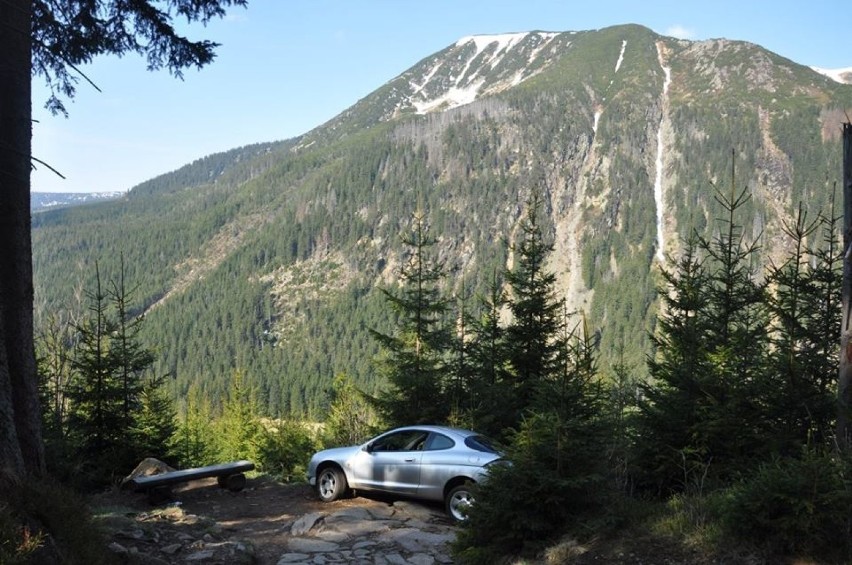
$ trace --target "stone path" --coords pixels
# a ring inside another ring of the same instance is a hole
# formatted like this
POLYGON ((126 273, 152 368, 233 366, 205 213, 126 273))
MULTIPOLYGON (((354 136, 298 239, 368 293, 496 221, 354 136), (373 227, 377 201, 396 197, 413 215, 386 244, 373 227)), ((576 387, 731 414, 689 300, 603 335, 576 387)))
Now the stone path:
POLYGON ((436 510, 410 502, 398 501, 391 505, 375 502, 358 507, 346 508, 331 513, 315 512, 302 516, 291 525, 289 538, 286 543, 288 551, 279 558, 278 565, 295 564, 323 565, 337 563, 368 565, 428 565, 452 563, 449 544, 455 539, 456 529, 443 514, 436 510))

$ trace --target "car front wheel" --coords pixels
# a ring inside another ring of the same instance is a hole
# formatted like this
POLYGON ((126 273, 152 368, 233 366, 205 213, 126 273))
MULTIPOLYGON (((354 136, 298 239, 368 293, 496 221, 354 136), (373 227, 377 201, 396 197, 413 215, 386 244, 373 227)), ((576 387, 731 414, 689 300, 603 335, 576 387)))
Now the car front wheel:
POLYGON ((448 492, 445 502, 447 514, 455 521, 462 521, 466 520, 468 511, 474 500, 471 488, 473 483, 466 483, 455 487, 448 492))
POLYGON ((318 476, 317 485, 317 491, 320 499, 324 502, 330 502, 342 498, 347 490, 347 481, 344 473, 338 467, 330 466, 322 469, 318 476))

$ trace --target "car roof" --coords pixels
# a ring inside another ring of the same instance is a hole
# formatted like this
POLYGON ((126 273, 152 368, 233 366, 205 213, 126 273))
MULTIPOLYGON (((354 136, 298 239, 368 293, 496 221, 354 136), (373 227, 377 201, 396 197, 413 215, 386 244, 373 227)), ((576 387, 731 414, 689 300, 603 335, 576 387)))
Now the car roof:
POLYGON ((470 430, 445 426, 427 424, 425 425, 413 425, 400 427, 387 431, 390 432, 404 430, 418 430, 434 432, 460 436, 464 438, 469 436, 480 435, 476 432, 470 430))

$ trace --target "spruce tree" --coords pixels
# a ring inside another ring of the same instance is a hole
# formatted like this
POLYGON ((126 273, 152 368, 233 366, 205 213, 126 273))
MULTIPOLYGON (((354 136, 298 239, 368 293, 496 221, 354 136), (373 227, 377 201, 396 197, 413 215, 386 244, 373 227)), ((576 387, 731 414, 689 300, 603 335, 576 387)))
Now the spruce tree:
POLYGON ((463 561, 473 563, 492 563, 507 555, 535 553, 557 536, 576 531, 602 507, 609 491, 606 485, 606 442, 609 424, 604 411, 606 393, 597 372, 597 343, 584 321, 572 323, 573 314, 553 297, 554 276, 543 268, 551 247, 544 244, 536 213, 539 202, 533 197, 523 226, 524 238, 520 246, 517 266, 509 278, 513 291, 510 307, 516 317, 507 329, 506 349, 513 385, 510 396, 514 395, 512 407, 517 414, 505 453, 512 465, 494 466, 487 481, 478 486, 477 502, 472 507, 456 546, 463 561))
POLYGON ((473 385, 475 368, 473 354, 474 344, 471 337, 473 323, 469 311, 470 298, 465 293, 464 280, 462 280, 462 290, 455 300, 455 317, 454 332, 449 337, 450 360, 449 365, 449 376, 446 388, 446 394, 450 408, 450 414, 448 420, 454 425, 466 428, 474 428, 472 411, 473 407, 473 385))
POLYGON ((256 402, 253 391, 247 382, 241 370, 235 370, 232 377, 229 391, 222 408, 222 416, 216 421, 215 428, 217 432, 218 456, 225 461, 246 459, 257 460, 260 444, 261 424, 258 417, 256 402))
POLYGON ((694 440, 703 424, 701 406, 705 399, 705 381, 711 378, 712 373, 707 341, 709 331, 708 294, 709 277, 703 265, 697 236, 693 235, 684 242, 682 253, 673 269, 662 268, 661 273, 665 284, 659 293, 662 302, 655 332, 651 337, 654 350, 647 360, 651 381, 641 387, 643 397, 639 400, 637 457, 640 468, 644 470, 645 478, 661 488, 673 488, 682 476, 683 457, 696 449, 694 440))
POLYGON ((835 412, 833 385, 836 376, 835 349, 839 342, 841 261, 835 221, 822 217, 808 223, 801 205, 796 222, 783 228, 793 244, 790 254, 782 265, 770 267, 770 280, 773 290, 767 302, 773 319, 772 345, 769 374, 775 378, 767 416, 772 424, 774 452, 798 456, 802 446, 816 440, 823 444, 832 431, 835 412), (807 243, 820 229, 823 233, 821 245, 814 251, 807 243))
POLYGON ((170 446, 179 467, 188 468, 202 466, 214 463, 216 458, 212 420, 212 411, 209 397, 204 393, 196 382, 191 385, 186 393, 184 403, 180 412, 176 430, 171 439, 170 446))
POLYGON ((87 292, 89 303, 87 316, 76 328, 79 335, 79 343, 72 365, 74 375, 69 391, 70 406, 68 428, 77 450, 78 460, 95 475, 94 480, 102 480, 117 470, 116 462, 125 460, 128 441, 123 406, 124 397, 122 384, 117 375, 117 359, 110 353, 110 336, 116 329, 115 319, 110 316, 108 297, 102 287, 99 270, 96 264, 94 290, 87 292))
POLYGON ((716 199, 726 214, 719 221, 720 227, 716 237, 702 241, 701 246, 712 268, 708 270, 708 322, 706 338, 711 362, 711 379, 702 384, 704 399, 699 405, 701 410, 701 426, 693 431, 699 455, 708 464, 712 458, 715 476, 730 476, 748 467, 753 458, 766 450, 765 434, 772 429, 766 418, 765 404, 772 384, 766 365, 769 342, 769 320, 766 308, 766 282, 761 280, 758 245, 756 241, 747 241, 738 217, 749 198, 747 187, 737 192, 732 164, 730 195, 717 191, 716 199))
POLYGON ((42 409, 42 428, 48 469, 68 459, 67 431, 66 426, 68 402, 68 391, 72 376, 72 354, 76 334, 67 313, 61 311, 49 314, 47 320, 41 325, 42 329, 35 342, 36 348, 40 398, 42 409))
POLYGON ((515 266, 505 274, 511 290, 509 306, 513 317, 506 330, 507 356, 512 375, 512 395, 513 403, 512 426, 519 423, 524 412, 532 406, 535 388, 560 371, 559 354, 562 347, 559 340, 561 326, 560 303, 555 296, 555 275, 546 269, 545 263, 554 246, 546 241, 539 220, 539 209, 542 204, 540 195, 535 190, 527 203, 527 214, 521 224, 521 240, 513 247, 515 266))
POLYGON ((496 438, 502 438, 507 431, 515 422, 515 410, 511 390, 513 383, 510 372, 505 330, 501 323, 503 311, 507 304, 507 298, 501 281, 494 275, 489 286, 486 295, 480 298, 479 315, 473 322, 471 331, 472 339, 470 350, 472 373, 469 385, 469 397, 472 427, 478 431, 496 438))
POLYGON ((388 424, 392 426, 421 423, 445 423, 451 412, 446 397, 446 354, 449 338, 446 322, 447 302, 441 295, 440 284, 445 275, 443 265, 427 254, 436 241, 429 233, 424 215, 418 212, 413 216, 411 230, 401 237, 407 253, 400 274, 400 288, 397 294, 383 288, 384 296, 397 317, 397 332, 393 335, 370 331, 382 348, 378 368, 388 382, 388 389, 378 397, 378 407, 388 424))
POLYGON ((371 404, 364 394, 357 388, 350 377, 345 374, 339 374, 334 378, 332 390, 332 401, 325 421, 324 440, 328 446, 334 447, 357 444, 363 441, 372 434, 377 426, 377 416, 371 404))
POLYGON ((147 446, 152 442, 164 443, 168 435, 148 438, 139 435, 137 427, 143 392, 143 374, 153 362, 153 354, 142 345, 139 335, 143 318, 129 316, 129 298, 124 282, 123 266, 119 280, 110 280, 110 291, 104 290, 98 265, 95 264, 95 289, 86 294, 89 300, 88 315, 76 326, 77 346, 71 366, 73 376, 68 388, 68 413, 67 428, 81 465, 92 469, 94 481, 105 480, 111 475, 127 472, 138 462, 140 443, 147 446))
POLYGON ((132 415, 131 435, 134 452, 134 456, 139 459, 147 457, 153 457, 174 464, 176 462, 172 452, 171 441, 177 429, 177 415, 173 400, 168 394, 164 385, 165 377, 152 377, 144 380, 137 401, 138 407, 132 415))
MULTIPOLYGON (((139 399, 143 391, 143 383, 141 375, 150 368, 154 361, 153 353, 142 344, 139 334, 144 320, 143 316, 135 316, 131 313, 132 295, 134 289, 126 286, 126 270, 123 254, 120 259, 118 277, 110 281, 109 297, 115 313, 115 328, 110 340, 110 351, 116 362, 117 377, 120 381, 122 390, 122 404, 123 428, 132 427, 134 420, 134 415, 138 408, 139 399)), ((162 380, 153 379, 150 383, 161 383, 162 380)))
POLYGON ((808 329, 809 346, 807 350, 808 360, 806 364, 811 385, 817 392, 817 401, 812 408, 812 428, 824 438, 829 432, 828 424, 835 425, 837 414, 836 394, 837 388, 837 353, 842 323, 842 275, 844 252, 840 239, 839 219, 835 214, 833 197, 829 216, 822 216, 820 221, 821 241, 814 252, 809 271, 809 278, 813 292, 807 296, 807 308, 810 313, 808 329))
POLYGON ((639 463, 645 475, 658 489, 684 489, 708 476, 726 481, 747 468, 752 461, 766 453, 766 434, 772 431, 766 412, 772 385, 767 369, 767 353, 769 349, 769 318, 765 307, 766 283, 760 281, 756 270, 758 247, 755 243, 746 241, 737 217, 748 200, 747 190, 735 191, 733 168, 730 195, 717 191, 716 199, 726 213, 712 239, 690 237, 675 273, 662 272, 668 287, 661 290, 663 304, 656 335, 652 337, 656 349, 648 364, 652 379, 646 387, 639 420, 639 463))

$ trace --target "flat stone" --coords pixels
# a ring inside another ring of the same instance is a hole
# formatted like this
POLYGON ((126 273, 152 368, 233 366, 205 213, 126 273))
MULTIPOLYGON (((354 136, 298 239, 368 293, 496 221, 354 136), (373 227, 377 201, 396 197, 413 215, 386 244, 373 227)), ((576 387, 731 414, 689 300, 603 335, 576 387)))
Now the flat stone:
POLYGON ((405 514, 410 517, 417 518, 424 521, 427 521, 440 515, 438 512, 426 506, 406 501, 398 501, 393 504, 393 508, 405 514))
POLYGON ((316 532, 312 535, 319 539, 330 542, 339 543, 343 543, 349 540, 350 537, 347 533, 338 531, 330 531, 326 531, 316 532))
POLYGON ((317 539, 305 538, 290 538, 287 543, 288 548, 293 552, 304 553, 321 553, 337 551, 341 548, 338 543, 331 542, 317 539))
POLYGON ((401 528, 388 531, 383 533, 378 536, 378 541, 386 543, 393 543, 412 553, 425 553, 434 554, 436 547, 449 543, 455 539, 455 534, 451 533, 443 534, 424 532, 420 530, 412 528, 401 528))
POLYGON ((182 548, 182 544, 178 543, 174 543, 176 544, 171 544, 160 548, 160 551, 168 555, 172 555, 178 552, 182 548))
POLYGON ((350 508, 346 508, 327 516, 325 520, 326 524, 333 524, 340 521, 351 521, 372 520, 373 516, 367 509, 359 507, 354 507, 350 508))
POLYGON ((290 530, 292 535, 297 536, 303 536, 313 528, 318 520, 324 516, 320 513, 309 513, 296 520, 292 525, 290 530))
POLYGON ((408 565, 406 559, 401 555, 397 553, 387 554, 386 553, 385 558, 387 562, 393 565, 408 565))
POLYGON ((412 565, 434 565, 436 561, 433 556, 422 553, 418 553, 413 555, 408 558, 408 562, 412 565))
POLYGON ((305 562, 310 558, 310 555, 303 553, 286 553, 281 556, 276 564, 280 565, 292 563, 305 562))
POLYGON ((137 529, 127 530, 119 531, 116 535, 130 539, 137 540, 141 540, 146 537, 144 531, 137 529))
POLYGON ((401 526, 400 522, 385 520, 363 520, 361 521, 351 521, 339 522, 332 524, 327 524, 334 529, 334 531, 342 533, 354 538, 360 538, 368 536, 375 533, 387 531, 395 526, 401 526))
POLYGON ((428 522, 423 521, 416 517, 412 517, 405 521, 405 526, 409 528, 424 530, 430 530, 435 527, 428 522))
POLYGON ((214 557, 216 551, 210 550, 203 550, 184 557, 184 561, 208 561, 214 557))
POLYGON ((376 546, 377 542, 367 540, 365 541, 361 541, 356 543, 352 545, 352 550, 362 550, 371 547, 376 546))

